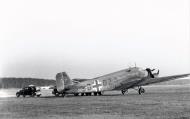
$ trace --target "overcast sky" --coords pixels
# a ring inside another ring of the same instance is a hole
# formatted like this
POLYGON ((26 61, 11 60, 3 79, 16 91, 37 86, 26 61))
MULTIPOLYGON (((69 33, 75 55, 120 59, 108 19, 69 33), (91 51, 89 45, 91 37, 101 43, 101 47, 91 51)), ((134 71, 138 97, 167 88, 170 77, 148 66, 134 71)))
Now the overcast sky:
POLYGON ((91 78, 115 71, 127 68, 127 67, 136 65, 144 68, 148 67, 161 69, 161 75, 168 75, 186 73, 190 73, 190 5, 189 0, 92 0, 38 0, 2 0, 0 3, 0 77, 24 77, 47 78, 53 79, 56 73, 65 71, 69 74, 71 78, 91 78))

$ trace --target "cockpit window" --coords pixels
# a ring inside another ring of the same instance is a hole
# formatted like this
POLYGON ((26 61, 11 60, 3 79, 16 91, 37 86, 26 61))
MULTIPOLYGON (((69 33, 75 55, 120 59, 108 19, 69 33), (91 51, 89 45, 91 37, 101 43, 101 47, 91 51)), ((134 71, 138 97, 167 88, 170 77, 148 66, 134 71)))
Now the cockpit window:
POLYGON ((127 68, 126 72, 130 72, 132 70, 128 69, 127 68))

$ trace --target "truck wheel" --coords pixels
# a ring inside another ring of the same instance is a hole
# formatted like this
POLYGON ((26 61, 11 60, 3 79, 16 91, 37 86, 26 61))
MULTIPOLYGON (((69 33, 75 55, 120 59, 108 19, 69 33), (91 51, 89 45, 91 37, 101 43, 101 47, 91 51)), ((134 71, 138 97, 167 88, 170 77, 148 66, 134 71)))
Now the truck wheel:
POLYGON ((16 97, 19 97, 21 95, 18 93, 16 93, 16 97))

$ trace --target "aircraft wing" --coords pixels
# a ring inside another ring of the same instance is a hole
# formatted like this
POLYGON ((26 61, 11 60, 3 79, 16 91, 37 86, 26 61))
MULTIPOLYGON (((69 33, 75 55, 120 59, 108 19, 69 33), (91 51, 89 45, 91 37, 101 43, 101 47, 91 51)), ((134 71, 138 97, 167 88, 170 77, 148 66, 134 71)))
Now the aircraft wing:
POLYGON ((179 75, 167 76, 163 77, 149 78, 145 79, 141 82, 138 83, 137 86, 141 86, 146 85, 157 83, 168 81, 173 80, 180 78, 183 78, 189 76, 190 74, 181 74, 183 75, 179 75))
POLYGON ((179 75, 167 76, 163 77, 149 78, 145 78, 137 80, 134 80, 130 82, 125 83, 124 81, 121 85, 121 86, 115 88, 115 90, 129 89, 132 88, 139 86, 143 86, 151 84, 163 82, 173 80, 180 78, 184 78, 185 77, 190 76, 190 74, 181 74, 183 75, 179 75))

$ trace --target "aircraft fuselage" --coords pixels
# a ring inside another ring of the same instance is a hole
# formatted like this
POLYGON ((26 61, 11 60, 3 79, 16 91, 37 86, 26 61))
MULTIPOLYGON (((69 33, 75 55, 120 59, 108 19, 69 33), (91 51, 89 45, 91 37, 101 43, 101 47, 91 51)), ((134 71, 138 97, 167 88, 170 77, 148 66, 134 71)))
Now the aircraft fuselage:
POLYGON ((119 90, 126 89, 126 88, 131 86, 125 84, 130 84, 130 82, 138 81, 142 80, 143 77, 147 77, 148 75, 147 71, 136 67, 132 67, 134 68, 130 68, 116 72, 102 76, 92 79, 87 80, 80 83, 75 84, 70 87, 72 88, 68 88, 66 92, 69 93, 80 93, 95 92, 99 92, 111 90, 119 90))

